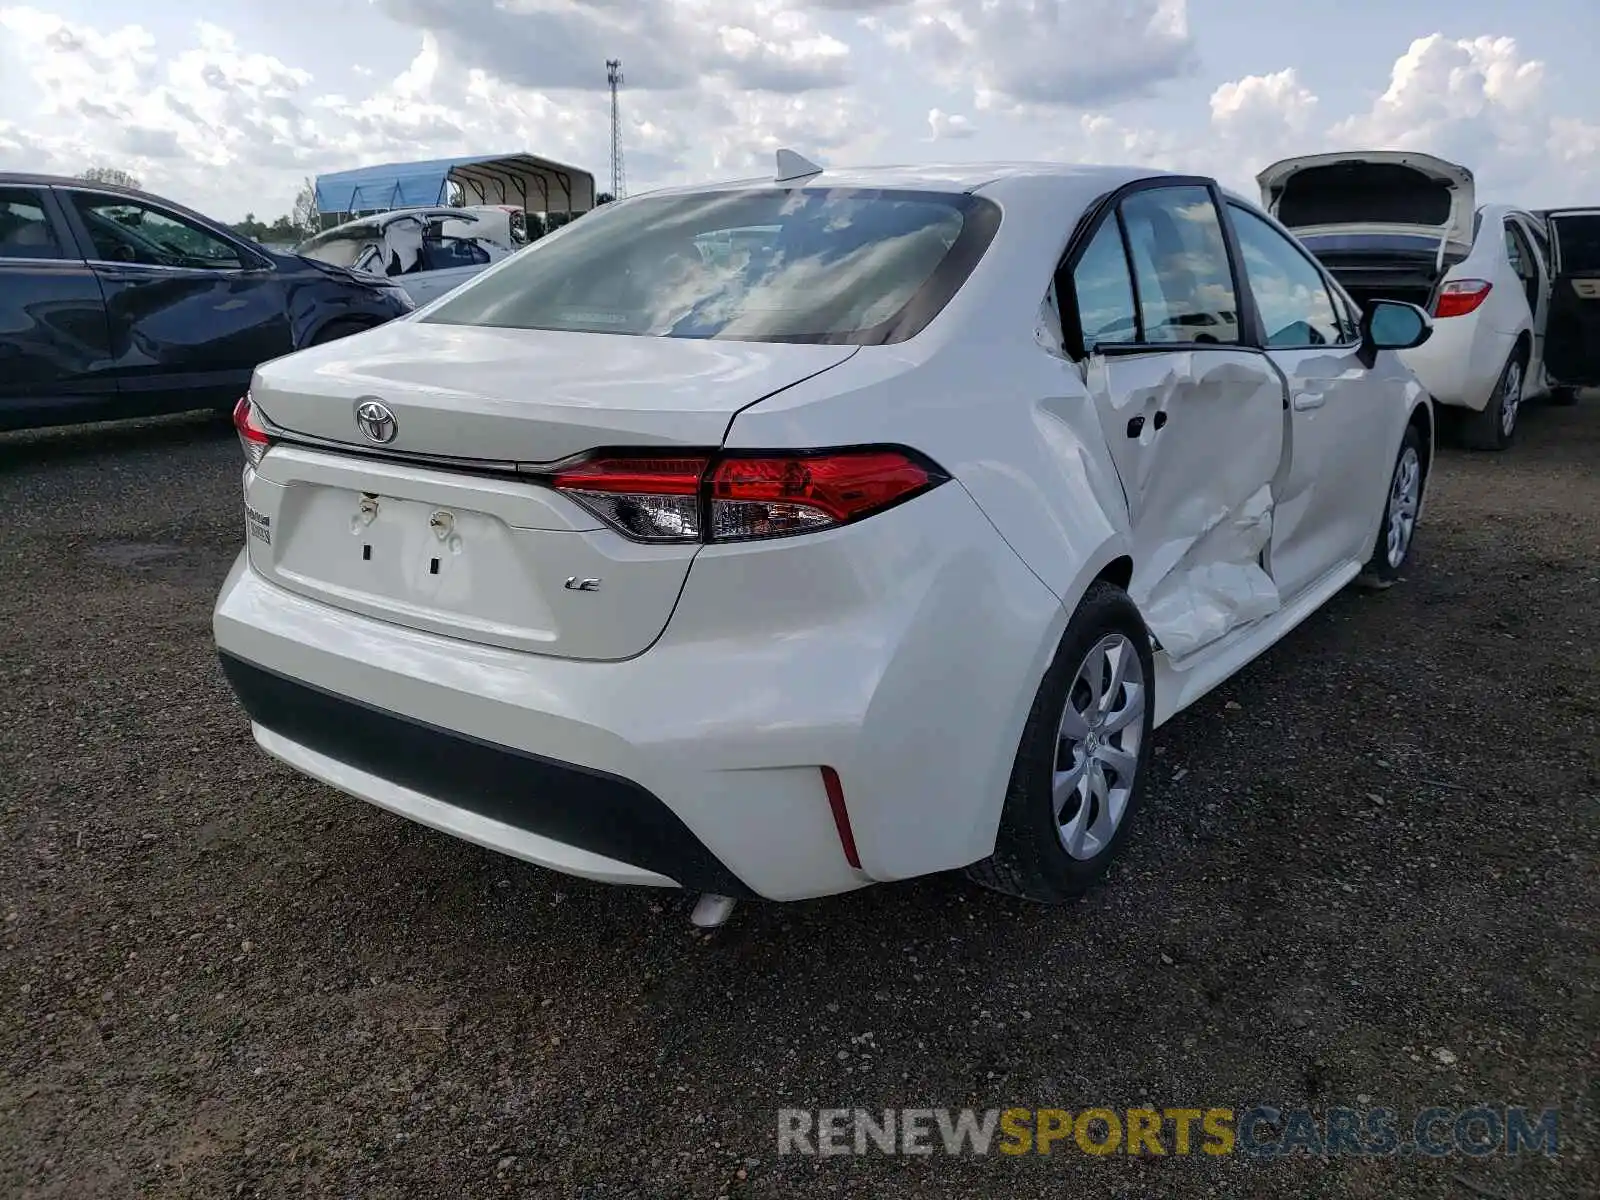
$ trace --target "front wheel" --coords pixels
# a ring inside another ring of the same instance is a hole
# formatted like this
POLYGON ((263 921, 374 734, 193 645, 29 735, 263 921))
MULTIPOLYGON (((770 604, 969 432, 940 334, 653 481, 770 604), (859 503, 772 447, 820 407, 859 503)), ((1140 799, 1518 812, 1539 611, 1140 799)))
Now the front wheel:
POLYGON ((1149 635, 1136 606, 1122 589, 1097 581, 1079 604, 1035 698, 1018 750, 1002 813, 993 855, 967 868, 968 877, 993 890, 1040 902, 1061 902, 1082 895, 1102 876, 1122 844, 1140 800, 1152 743, 1154 667, 1149 635))
POLYGON ((1421 431, 1414 425, 1408 425, 1393 469, 1384 512, 1373 551, 1359 581, 1367 586, 1382 589, 1393 585, 1407 561, 1414 541, 1425 479, 1424 446, 1421 431))

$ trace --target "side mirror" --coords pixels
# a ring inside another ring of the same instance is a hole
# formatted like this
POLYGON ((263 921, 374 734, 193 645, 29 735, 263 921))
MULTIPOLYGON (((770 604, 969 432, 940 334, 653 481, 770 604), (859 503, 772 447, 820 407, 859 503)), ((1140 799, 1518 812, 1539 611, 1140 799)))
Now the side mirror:
POLYGON ((1428 341, 1433 331, 1433 319, 1420 307, 1409 303, 1391 300, 1374 300, 1365 307, 1360 324, 1361 343, 1359 357, 1364 366, 1372 368, 1379 350, 1404 350, 1417 347, 1428 341))

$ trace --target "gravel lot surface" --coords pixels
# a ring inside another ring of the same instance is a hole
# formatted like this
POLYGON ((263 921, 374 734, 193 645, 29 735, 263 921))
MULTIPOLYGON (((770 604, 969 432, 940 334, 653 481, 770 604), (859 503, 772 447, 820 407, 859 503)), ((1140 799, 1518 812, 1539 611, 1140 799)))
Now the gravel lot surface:
POLYGON ((1407 581, 1382 595, 1349 592, 1159 735, 1155 779, 1128 854, 1091 898, 1061 910, 1025 907, 944 877, 796 906, 745 905, 710 938, 688 926, 689 898, 572 881, 437 835, 294 776, 259 755, 214 661, 208 619, 215 590, 242 541, 238 446, 225 426, 196 419, 0 438, 0 629, 0 1195, 22 1197, 301 1195, 380 1197, 1204 1196, 1567 1197, 1600 1195, 1600 820, 1600 398, 1571 409, 1528 408, 1521 443, 1504 456, 1442 451, 1429 516, 1407 581), (776 1107, 1358 1105, 1405 1112, 1484 1101, 1562 1107, 1560 1157, 1357 1161, 1089 1157, 1069 1147, 1046 1158, 779 1158, 776 1107))

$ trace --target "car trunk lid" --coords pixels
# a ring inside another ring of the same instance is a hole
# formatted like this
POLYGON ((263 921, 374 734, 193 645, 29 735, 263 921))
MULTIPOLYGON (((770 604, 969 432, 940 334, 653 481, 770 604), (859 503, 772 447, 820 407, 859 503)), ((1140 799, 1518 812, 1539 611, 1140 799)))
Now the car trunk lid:
POLYGON ((699 543, 643 544, 624 537, 522 466, 547 464, 600 448, 714 449, 739 408, 847 359, 855 347, 749 343, 465 328, 401 322, 267 364, 258 370, 252 394, 276 440, 246 481, 246 528, 253 567, 282 587, 357 614, 468 641, 557 657, 615 660, 641 653, 660 635, 671 615, 699 543), (357 429, 354 410, 364 397, 378 398, 394 415, 392 441, 372 446, 357 429))
POLYGON ((854 346, 747 342, 457 326, 401 320, 262 365, 255 374, 251 396, 270 424, 287 433, 400 455, 505 463, 551 463, 600 447, 717 447, 738 410, 842 362, 856 352, 854 346), (378 444, 362 434, 354 417, 358 404, 370 400, 382 403, 395 419, 391 440, 378 444))
POLYGON ((1397 151, 1362 151, 1301 156, 1276 162, 1257 175, 1264 205, 1280 222, 1297 233, 1357 229, 1401 233, 1425 230, 1447 243, 1470 246, 1474 233, 1475 186, 1471 170, 1430 155, 1397 151))
POLYGON ((1387 150, 1302 156, 1277 162, 1257 175, 1264 205, 1280 222, 1293 231, 1362 306, 1377 298, 1404 300, 1429 308, 1446 269, 1468 256, 1475 233, 1475 187, 1470 170, 1429 155, 1387 150))

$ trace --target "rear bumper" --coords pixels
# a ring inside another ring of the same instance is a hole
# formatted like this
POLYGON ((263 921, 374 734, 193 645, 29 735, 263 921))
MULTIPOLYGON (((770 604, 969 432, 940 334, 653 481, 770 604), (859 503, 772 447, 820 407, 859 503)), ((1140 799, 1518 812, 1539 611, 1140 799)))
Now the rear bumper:
POLYGON ((419 822, 537 863, 612 882, 683 886, 738 897, 751 893, 658 798, 636 783, 609 774, 486 742, 313 687, 223 652, 219 655, 224 673, 250 717, 259 744, 273 756, 307 773, 419 822))
POLYGON ((1432 336, 1421 346, 1400 354, 1438 405, 1481 411, 1489 404, 1518 335, 1496 331, 1475 316, 1436 319, 1432 336))
POLYGON ((667 629, 649 651, 621 662, 567 659, 474 643, 344 610, 272 584, 239 556, 217 600, 212 626, 225 667, 267 752, 334 787, 443 831, 550 868, 605 881, 686 887, 787 901, 962 866, 989 854, 1023 722, 1067 618, 1059 601, 1023 564, 954 482, 871 520, 801 539, 706 548, 697 556, 667 629), (823 766, 838 774, 861 867, 849 865, 823 779, 823 766))

